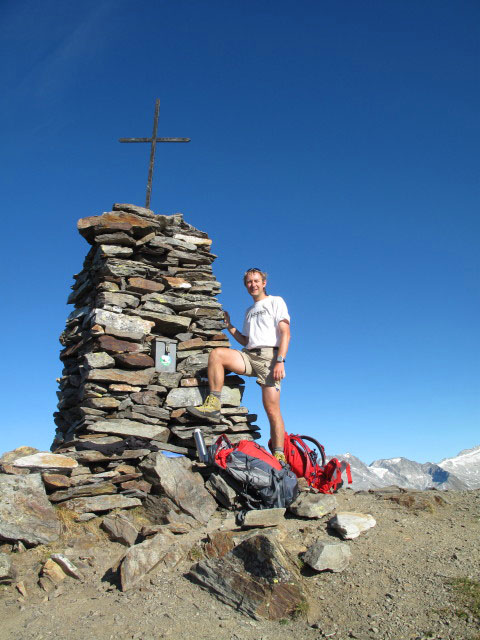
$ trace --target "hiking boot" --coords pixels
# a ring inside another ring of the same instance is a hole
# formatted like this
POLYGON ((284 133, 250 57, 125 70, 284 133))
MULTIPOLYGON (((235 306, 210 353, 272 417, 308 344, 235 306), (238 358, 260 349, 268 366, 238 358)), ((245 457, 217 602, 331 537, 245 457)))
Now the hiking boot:
POLYGON ((283 452, 279 451, 275 451, 273 455, 278 461, 286 465, 287 463, 286 458, 283 452))
POLYGON ((221 415, 220 411, 221 407, 221 403, 219 398, 209 393, 203 404, 197 407, 185 407, 188 412, 196 417, 213 421, 218 421, 221 419, 221 415))

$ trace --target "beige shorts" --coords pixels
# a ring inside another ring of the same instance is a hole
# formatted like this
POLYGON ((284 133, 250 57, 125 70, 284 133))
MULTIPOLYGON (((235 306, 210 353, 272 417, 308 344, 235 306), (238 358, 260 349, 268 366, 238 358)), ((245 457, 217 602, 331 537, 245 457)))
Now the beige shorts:
POLYGON ((256 382, 263 386, 274 387, 281 390, 281 381, 274 381, 273 372, 278 351, 278 348, 266 347, 259 349, 252 350, 242 349, 240 352, 245 364, 245 376, 257 376, 256 382))

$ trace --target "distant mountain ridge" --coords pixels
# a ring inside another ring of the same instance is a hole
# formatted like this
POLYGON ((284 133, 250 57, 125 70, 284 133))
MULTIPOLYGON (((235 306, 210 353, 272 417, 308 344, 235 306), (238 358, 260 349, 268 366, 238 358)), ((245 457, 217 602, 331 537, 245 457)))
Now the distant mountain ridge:
POLYGON ((380 488, 391 485, 395 485, 402 488, 421 490, 433 488, 444 490, 463 490, 480 488, 480 445, 473 448, 461 451, 457 456, 444 459, 438 463, 419 463, 402 457, 376 460, 368 466, 358 458, 349 453, 337 456, 338 458, 350 462, 353 482, 351 486, 354 490, 380 488))
POLYGON ((443 460, 438 464, 441 468, 451 473, 468 485, 468 488, 480 488, 480 445, 473 448, 462 450, 457 456, 443 460))

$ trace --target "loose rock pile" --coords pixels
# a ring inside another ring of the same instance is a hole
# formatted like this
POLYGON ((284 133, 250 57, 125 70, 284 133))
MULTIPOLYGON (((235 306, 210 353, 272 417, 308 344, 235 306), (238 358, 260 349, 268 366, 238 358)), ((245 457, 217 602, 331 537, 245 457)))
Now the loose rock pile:
MULTIPOLYGON (((0 457, 0 540, 8 543, 0 546, 0 582, 14 586, 25 597, 36 587, 18 578, 18 568, 11 555, 38 545, 66 546, 65 523, 72 517, 77 524, 92 520, 90 534, 98 538, 98 528, 104 530, 112 542, 118 543, 125 548, 104 573, 123 591, 129 591, 141 583, 152 570, 171 571, 193 551, 192 543, 196 540, 197 552, 190 557, 207 557, 190 568, 189 577, 228 604, 254 618, 275 620, 291 615, 307 600, 297 565, 283 547, 281 530, 286 525, 285 508, 248 511, 243 525, 244 531, 238 529, 233 518, 218 513, 218 491, 223 492, 222 486, 210 482, 211 478, 223 479, 213 471, 207 483, 188 457, 169 458, 161 452, 138 451, 130 454, 143 458, 137 469, 116 459, 110 459, 112 470, 83 473, 82 456, 105 455, 95 450, 71 452, 67 455, 33 451, 29 448, 21 447, 0 457), (150 492, 143 502, 137 497, 117 492, 117 487, 129 487, 133 482, 137 494, 150 492), (143 508, 130 511, 135 506, 143 508)), ((50 594, 67 576, 84 581, 85 555, 70 558, 68 553, 49 552, 47 559, 37 566, 37 586, 50 594)), ((306 561, 315 571, 341 571, 348 566, 349 554, 341 543, 326 544, 320 549, 313 549, 306 561)), ((308 514, 308 518, 319 519, 336 509, 336 499, 303 487, 302 496, 290 512, 308 514)))
POLYGON ((223 311, 215 296, 220 292, 220 284, 212 273, 212 264, 216 256, 210 252, 211 241, 206 234, 185 222, 181 214, 164 216, 134 205, 115 204, 112 211, 78 220, 79 233, 92 245, 81 272, 76 276, 68 302, 75 306, 60 337, 63 349, 60 355, 64 368, 59 383, 59 401, 55 419, 57 430, 51 450, 74 457, 80 466, 69 475, 69 484, 56 479, 58 499, 79 500, 94 496, 99 505, 105 503, 105 509, 129 506, 128 501, 146 498, 151 486, 137 466, 149 452, 163 450, 194 456, 193 430, 200 426, 208 445, 222 433, 227 433, 233 442, 259 437, 255 419, 241 403, 244 380, 234 375, 227 376, 222 392, 222 418, 218 424, 199 421, 185 411, 185 406, 200 404, 208 392, 206 373, 209 352, 215 347, 229 347, 230 343, 223 333, 223 311))
MULTIPOLYGON (((174 569, 192 548, 192 534, 200 530, 199 537, 213 527, 213 536, 206 541, 205 552, 209 559, 191 568, 190 577, 229 604, 255 618, 278 619, 293 612, 306 598, 297 569, 286 553, 275 530, 286 523, 284 508, 248 511, 243 525, 247 532, 241 532, 231 520, 234 530, 218 531, 218 494, 220 485, 212 485, 210 479, 223 477, 213 472, 207 484, 188 457, 169 458, 159 451, 138 450, 127 454, 143 458, 137 469, 111 456, 112 469, 93 473, 77 461, 85 454, 92 463, 91 456, 106 456, 95 450, 71 452, 67 455, 33 451, 25 446, 2 455, 0 461, 0 539, 7 542, 4 554, 0 543, 0 582, 13 583, 16 571, 12 568, 11 553, 61 541, 65 522, 72 517, 78 524, 92 519, 94 530, 101 526, 111 540, 128 548, 107 570, 124 592, 133 589, 153 568, 174 569), (117 492, 117 488, 127 488, 133 486, 136 494, 147 493, 142 509, 135 514, 128 510, 143 504, 140 498, 117 492), (263 533, 261 529, 274 527, 274 531, 263 533)), ((82 580, 82 572, 65 554, 52 553, 41 567, 37 584, 48 593, 68 576, 82 580)), ((291 512, 308 518, 319 519, 336 509, 336 497, 317 493, 304 486, 301 496, 291 507, 291 512)), ((349 557, 342 544, 314 550, 306 560, 315 571, 341 571, 348 565, 349 557)), ((16 590, 28 591, 23 581, 15 583, 16 590)), ((350 514, 359 519, 362 514, 350 514)))

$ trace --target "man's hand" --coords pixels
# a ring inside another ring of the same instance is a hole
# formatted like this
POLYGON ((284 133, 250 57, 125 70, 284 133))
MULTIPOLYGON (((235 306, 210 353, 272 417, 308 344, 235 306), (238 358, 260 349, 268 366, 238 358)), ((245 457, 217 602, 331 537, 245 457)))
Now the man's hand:
POLYGON ((273 372, 273 376, 275 381, 281 381, 286 376, 285 371, 285 367, 283 362, 279 362, 275 364, 273 372))
POLYGON ((247 346, 246 345, 248 341, 247 337, 240 333, 231 323, 230 316, 228 312, 224 310, 224 322, 227 329, 234 339, 238 342, 243 346, 247 346))

